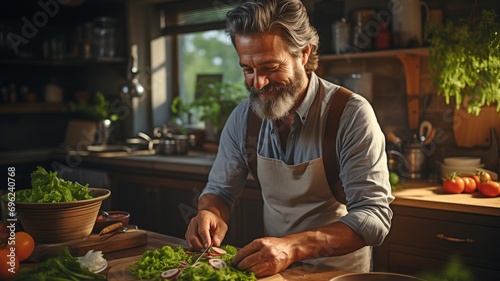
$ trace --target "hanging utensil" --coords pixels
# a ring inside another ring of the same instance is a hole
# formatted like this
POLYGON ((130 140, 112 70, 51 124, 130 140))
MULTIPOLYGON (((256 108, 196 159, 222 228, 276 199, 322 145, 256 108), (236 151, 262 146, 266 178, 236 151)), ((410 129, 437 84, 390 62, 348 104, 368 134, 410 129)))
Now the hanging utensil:
POLYGON ((125 85, 122 85, 120 89, 122 94, 131 98, 137 97, 141 97, 144 93, 144 89, 137 77, 138 73, 137 60, 137 45, 133 45, 131 51, 131 55, 129 59, 128 64, 127 81, 125 85))
POLYGON ((419 136, 418 134, 419 139, 421 142, 425 142, 429 137, 433 128, 432 123, 428 121, 422 121, 419 127, 419 136))

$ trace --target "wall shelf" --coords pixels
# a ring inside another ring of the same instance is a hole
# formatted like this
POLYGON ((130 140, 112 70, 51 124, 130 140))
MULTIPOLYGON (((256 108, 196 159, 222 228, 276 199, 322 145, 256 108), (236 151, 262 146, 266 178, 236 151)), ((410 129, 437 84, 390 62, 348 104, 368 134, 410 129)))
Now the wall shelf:
POLYGON ((20 114, 41 113, 57 113, 66 112, 68 109, 68 104, 62 103, 14 103, 10 104, 0 104, 0 114, 20 114))
POLYGON ((112 64, 118 64, 127 62, 126 58, 122 57, 99 57, 95 58, 86 59, 80 58, 73 58, 57 60, 45 60, 41 59, 37 60, 23 59, 14 59, 16 58, 8 59, 0 59, 0 64, 28 65, 33 66, 31 65, 48 66, 69 66, 86 65, 107 63, 112 64))
POLYGON ((320 55, 320 62, 323 61, 348 60, 357 59, 374 58, 378 58, 397 57, 397 54, 403 53, 405 54, 409 54, 421 56, 428 56, 429 50, 427 47, 420 47, 422 48, 417 48, 395 49, 385 50, 365 52, 356 53, 336 54, 324 54, 320 55))

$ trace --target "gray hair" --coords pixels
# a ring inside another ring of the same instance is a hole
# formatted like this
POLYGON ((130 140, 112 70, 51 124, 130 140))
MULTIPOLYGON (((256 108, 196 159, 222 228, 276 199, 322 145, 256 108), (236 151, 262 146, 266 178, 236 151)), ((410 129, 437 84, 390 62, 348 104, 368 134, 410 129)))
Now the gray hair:
POLYGON ((311 24, 305 7, 300 0, 255 0, 245 2, 227 13, 226 26, 226 32, 230 37, 234 46, 236 35, 256 35, 269 33, 279 31, 291 54, 295 56, 300 56, 301 52, 309 45, 311 46, 311 52, 308 61, 305 66, 306 73, 308 74, 317 69, 319 57, 318 53, 319 41, 319 37, 317 31, 311 24))

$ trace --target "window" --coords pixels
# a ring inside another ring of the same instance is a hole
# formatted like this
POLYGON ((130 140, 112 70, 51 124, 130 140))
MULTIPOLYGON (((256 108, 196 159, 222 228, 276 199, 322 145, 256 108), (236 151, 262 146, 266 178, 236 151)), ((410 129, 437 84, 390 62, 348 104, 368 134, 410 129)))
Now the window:
MULTIPOLYGON (((168 86, 167 92, 170 100, 176 96, 180 96, 184 102, 190 102, 195 99, 196 83, 198 75, 221 74, 223 82, 237 83, 244 84, 243 73, 238 62, 238 57, 229 38, 224 32, 225 18, 226 13, 234 7, 228 4, 217 5, 218 1, 192 1, 188 6, 185 2, 167 4, 161 9, 160 26, 165 39, 163 44, 165 57, 162 64, 166 69, 165 73, 168 86)), ((152 56, 156 55, 153 49, 152 56)))

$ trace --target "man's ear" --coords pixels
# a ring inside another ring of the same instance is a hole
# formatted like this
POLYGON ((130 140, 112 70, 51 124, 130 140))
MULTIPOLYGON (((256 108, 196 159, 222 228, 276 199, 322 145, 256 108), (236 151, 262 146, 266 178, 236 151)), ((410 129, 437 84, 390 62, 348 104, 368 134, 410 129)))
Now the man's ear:
POLYGON ((302 65, 303 65, 307 64, 312 48, 310 44, 308 44, 302 51, 302 65))

